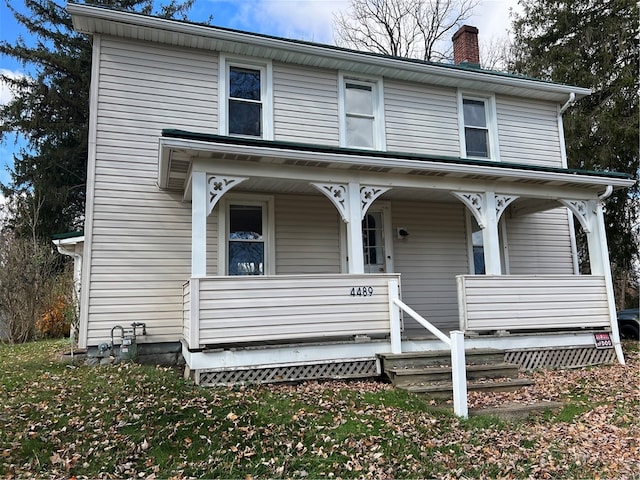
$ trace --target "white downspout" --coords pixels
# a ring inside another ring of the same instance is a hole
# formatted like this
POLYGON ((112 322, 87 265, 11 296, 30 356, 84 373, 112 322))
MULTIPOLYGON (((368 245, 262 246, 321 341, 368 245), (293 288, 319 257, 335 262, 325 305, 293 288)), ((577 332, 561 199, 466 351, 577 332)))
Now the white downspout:
POLYGON ((575 100, 576 96, 574 92, 570 92, 569 98, 565 104, 560 108, 559 115, 561 115, 571 106, 575 103, 575 100))
MULTIPOLYGON (((576 94, 572 91, 567 102, 558 109, 557 120, 558 132, 560 144, 561 162, 561 166, 568 169, 566 152, 566 148, 562 115, 567 109, 575 103, 576 94)), ((572 262, 574 275, 579 275, 580 271, 579 270, 578 249, 577 247, 573 213, 567 208, 567 217, 569 226, 572 257, 572 262)))

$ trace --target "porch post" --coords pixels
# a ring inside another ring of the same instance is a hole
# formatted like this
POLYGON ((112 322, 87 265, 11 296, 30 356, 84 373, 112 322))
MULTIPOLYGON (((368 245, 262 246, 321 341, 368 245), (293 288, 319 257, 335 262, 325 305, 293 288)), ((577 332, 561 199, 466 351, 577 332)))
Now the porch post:
POLYGON ((496 211, 496 200, 494 192, 486 192, 484 195, 484 209, 485 225, 482 230, 485 264, 485 273, 488 275, 501 275, 501 270, 500 251, 498 229, 498 217, 496 211))
POLYGON ((360 274, 364 273, 364 260, 362 230, 362 214, 360 192, 360 184, 357 182, 349 182, 347 193, 348 197, 347 208, 347 235, 348 263, 349 273, 356 274, 360 274))
POLYGON ((577 218, 586 234, 587 238, 590 266, 592 275, 604 277, 609 309, 609 315, 612 338, 616 355, 620 364, 625 364, 624 358, 620 341, 619 331, 617 322, 615 301, 609 256, 606 235, 602 203, 600 200, 570 200, 560 199, 559 201, 569 209, 577 218))
POLYGON ((501 259, 499 243, 498 224, 500 216, 509 204, 514 201, 516 197, 503 195, 497 195, 493 192, 488 191, 483 193, 459 192, 452 192, 453 195, 463 202, 474 216, 478 224, 482 228, 484 256, 485 262, 485 274, 490 275, 499 275, 502 273, 501 268, 501 259))
POLYGON ((207 174, 204 172, 192 172, 191 184, 192 190, 192 225, 191 268, 191 277, 202 277, 206 276, 206 245, 207 241, 206 236, 207 208, 208 204, 207 193, 207 174))
POLYGON ((587 236, 588 247, 591 271, 592 275, 604 276, 609 306, 611 332, 614 346, 619 363, 623 365, 625 364, 618 328, 611 270, 606 234, 602 202, 598 201, 589 201, 587 214, 590 226, 587 236))

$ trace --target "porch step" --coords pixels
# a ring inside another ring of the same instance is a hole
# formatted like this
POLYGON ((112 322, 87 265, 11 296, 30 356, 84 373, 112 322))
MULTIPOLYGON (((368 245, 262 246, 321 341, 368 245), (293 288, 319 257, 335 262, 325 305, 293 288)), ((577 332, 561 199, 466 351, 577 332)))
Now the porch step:
MULTIPOLYGON (((420 368, 407 368, 397 367, 385 368, 385 373, 395 387, 401 387, 428 382, 444 382, 451 381, 452 369, 450 366, 431 366, 420 368)), ((513 364, 501 362, 502 363, 478 364, 471 364, 467 365, 467 379, 472 380, 492 378, 509 378, 514 379, 518 377, 519 366, 513 364)))
MULTIPOLYGON (((394 368, 421 368, 437 366, 451 366, 451 354, 449 350, 443 350, 441 351, 409 352, 398 354, 393 354, 387 353, 378 355, 381 361, 382 370, 394 368)), ((500 363, 504 362, 505 355, 503 351, 495 349, 470 349, 465 351, 465 357, 467 365, 500 363)))
MULTIPOLYGON (((527 379, 504 379, 503 381, 491 380, 482 380, 467 382, 467 391, 494 392, 504 392, 515 391, 526 386, 534 385, 534 381, 527 379)), ((440 399, 448 399, 452 398, 453 392, 452 382, 438 382, 440 383, 422 384, 416 384, 399 387, 407 391, 417 394, 425 395, 431 398, 440 399)))
MULTIPOLYGON (((452 398, 453 393, 451 360, 449 351, 430 351, 426 352, 412 352, 400 354, 385 354, 379 355, 382 365, 383 372, 395 387, 437 399, 445 399, 452 398)), ((467 391, 483 391, 487 392, 504 391, 513 391, 532 384, 531 380, 518 378, 519 365, 505 362, 505 356, 503 351, 494 349, 470 349, 465 352, 467 383, 467 391)))

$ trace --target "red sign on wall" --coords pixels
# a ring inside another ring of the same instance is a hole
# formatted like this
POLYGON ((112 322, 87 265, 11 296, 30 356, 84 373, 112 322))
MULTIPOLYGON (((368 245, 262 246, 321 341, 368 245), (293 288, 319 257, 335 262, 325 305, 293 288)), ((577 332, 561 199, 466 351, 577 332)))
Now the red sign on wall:
POLYGON ((614 347, 609 333, 607 332, 602 332, 600 333, 594 333, 595 347, 598 349, 608 349, 614 347))

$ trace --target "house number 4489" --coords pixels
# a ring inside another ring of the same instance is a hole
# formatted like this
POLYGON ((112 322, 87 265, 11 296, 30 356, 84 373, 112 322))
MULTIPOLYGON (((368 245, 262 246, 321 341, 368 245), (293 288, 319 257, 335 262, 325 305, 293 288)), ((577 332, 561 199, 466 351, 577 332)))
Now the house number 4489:
POLYGON ((361 297, 372 296, 374 291, 373 287, 369 286, 364 286, 362 287, 352 287, 351 292, 350 290, 350 295, 354 297, 361 297))

